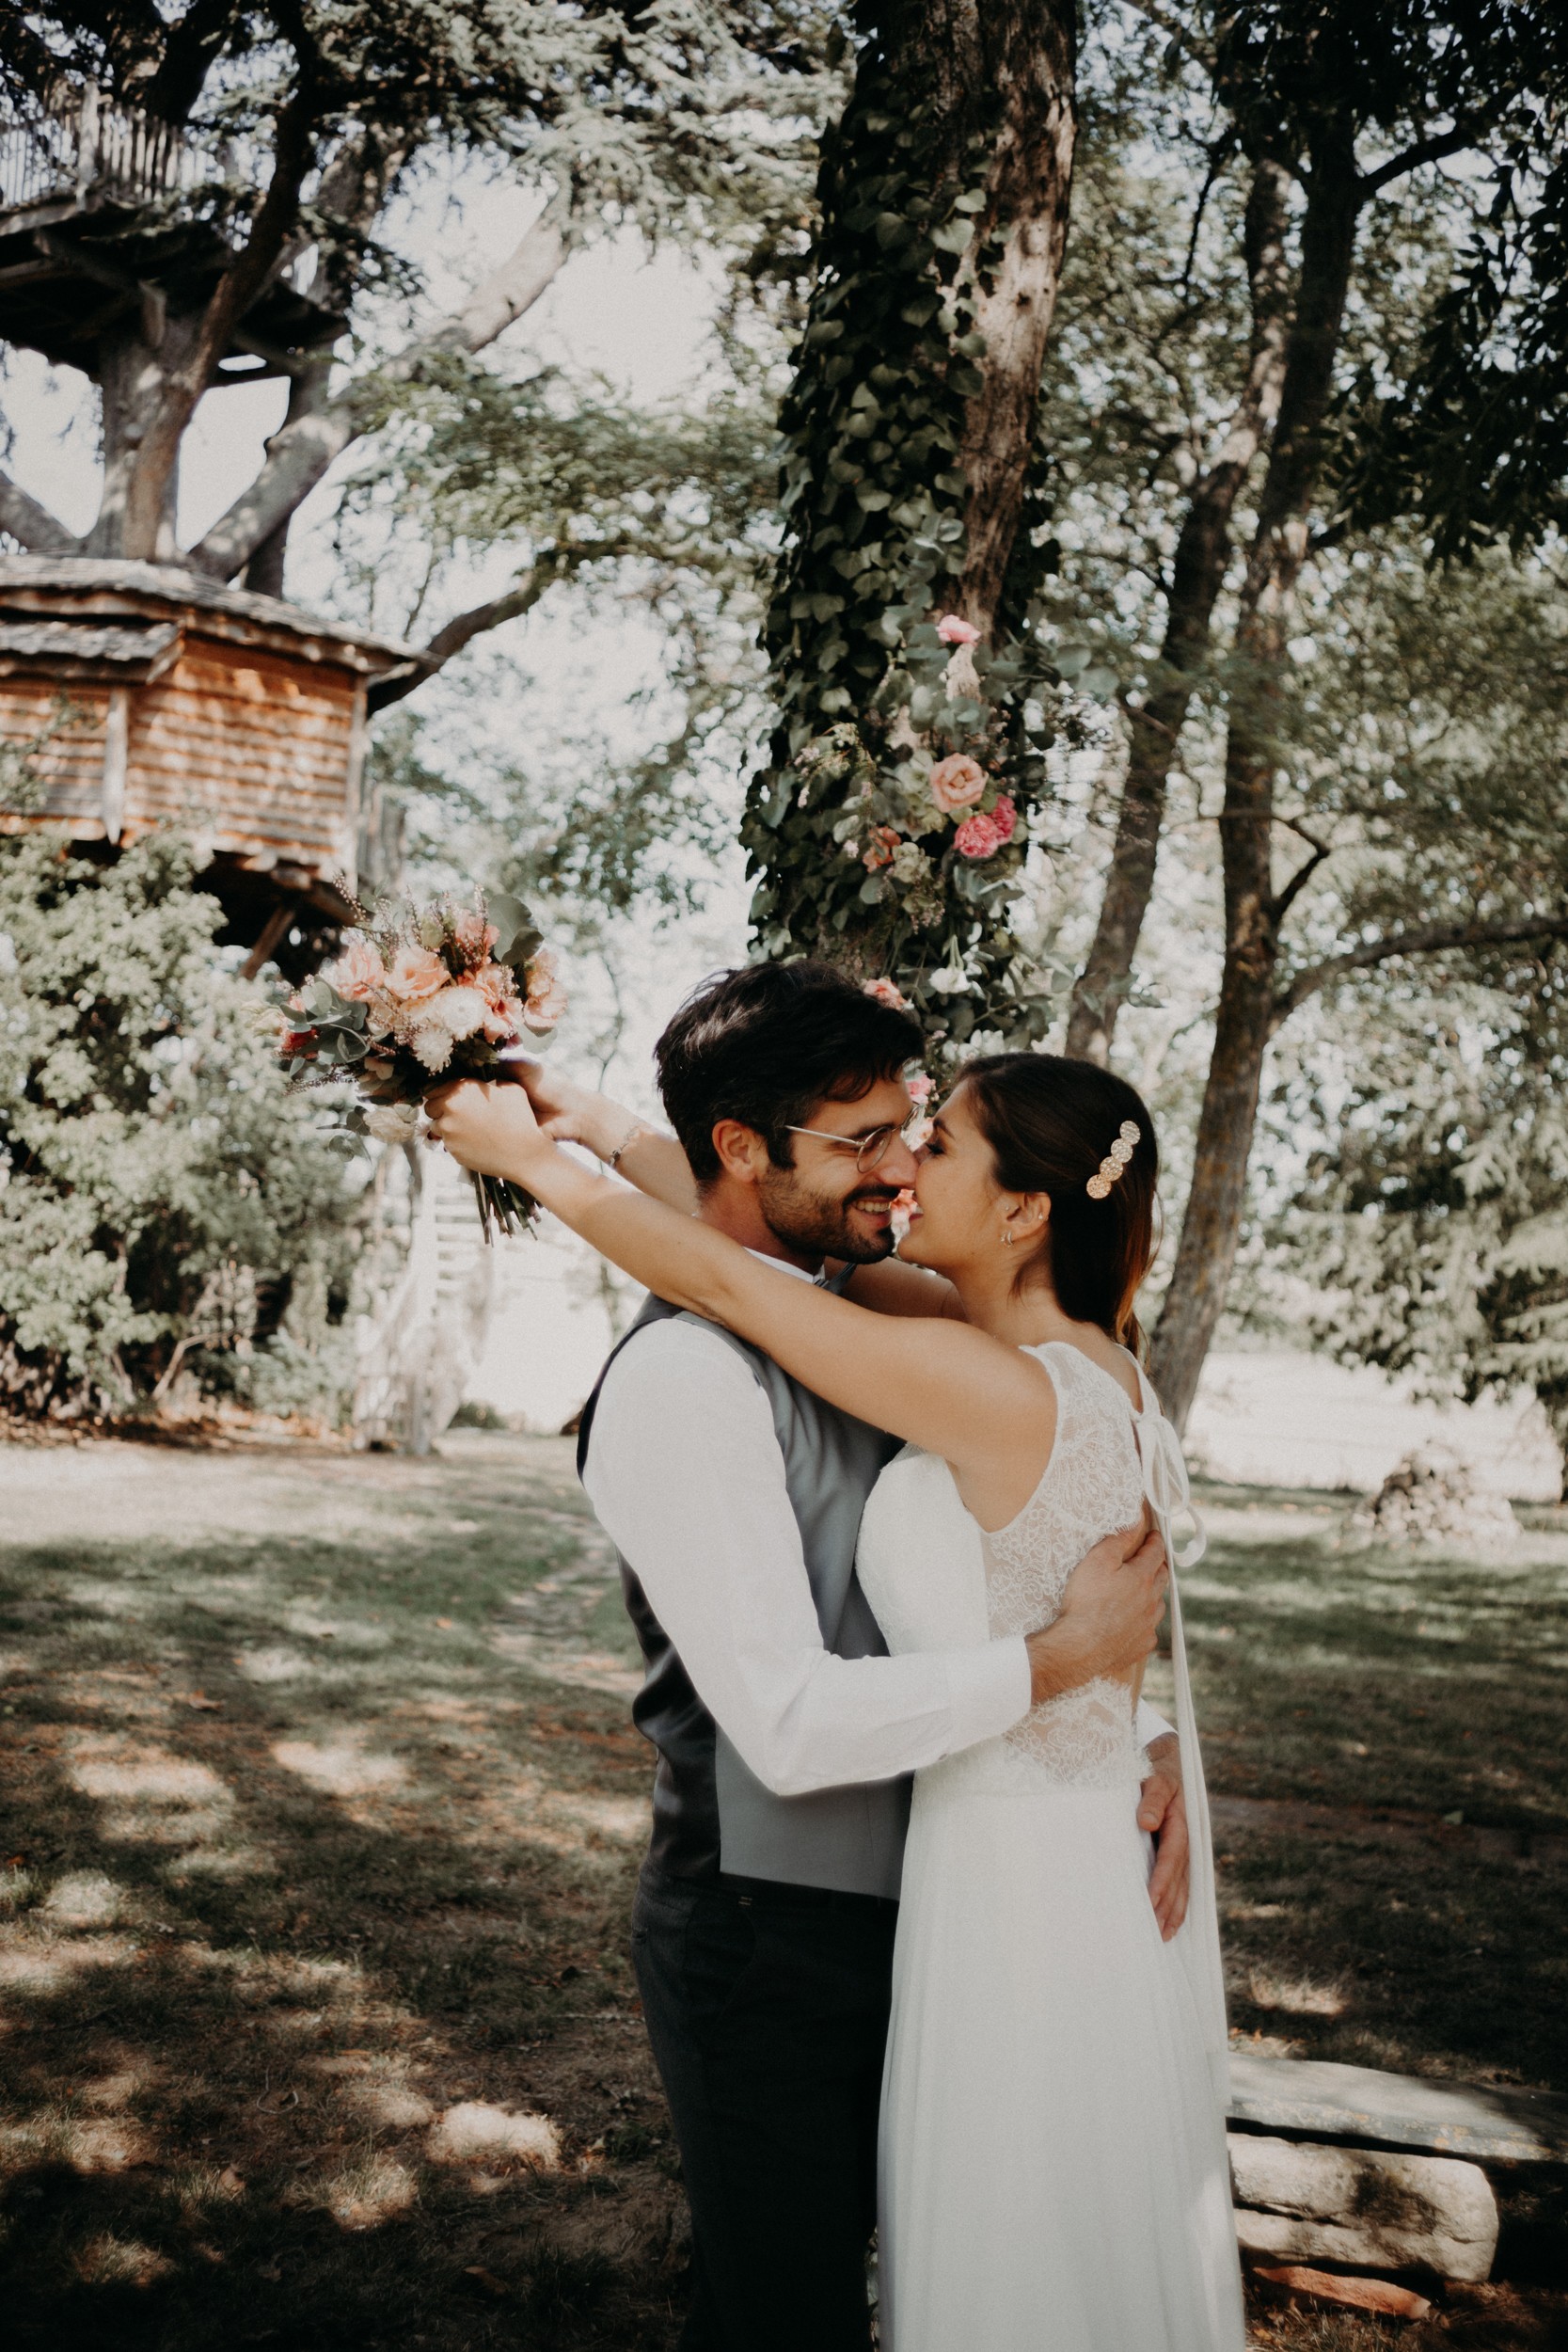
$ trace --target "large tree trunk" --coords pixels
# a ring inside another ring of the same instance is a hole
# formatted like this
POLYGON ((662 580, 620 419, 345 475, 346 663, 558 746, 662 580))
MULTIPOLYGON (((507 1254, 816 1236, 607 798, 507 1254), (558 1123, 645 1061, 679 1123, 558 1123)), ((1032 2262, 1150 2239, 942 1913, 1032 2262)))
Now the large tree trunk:
POLYGON ((1234 505, 1279 405, 1290 296, 1285 240, 1289 175, 1276 162, 1261 160, 1255 167, 1245 216, 1245 259, 1251 307, 1251 343, 1246 382, 1217 456, 1194 489, 1174 554, 1165 633, 1151 691, 1130 714, 1129 763, 1099 922, 1087 959, 1073 989, 1066 1042, 1067 1053, 1106 1064, 1153 889, 1168 781, 1192 698, 1208 660, 1213 612, 1231 556, 1230 522, 1234 505))
POLYGON ((1047 791, 1043 757, 1028 737, 1023 710, 1049 667, 1023 618, 1046 564, 1027 525, 1045 466, 1036 437, 1039 385, 1066 244, 1075 130, 1076 7, 1064 0, 863 0, 856 15, 865 36, 849 106, 824 144, 817 279, 783 418, 786 531, 766 631, 780 714, 768 768, 752 782, 742 836, 760 883, 752 911, 764 954, 824 953, 859 977, 891 977, 918 1005, 937 1049, 950 1055, 978 1026, 1038 1037, 1049 1011, 1014 994, 1005 886, 1021 861, 1023 826, 1047 791), (946 821, 924 821, 909 778, 960 744, 1008 796, 1018 834, 979 871, 956 853, 946 821), (985 643, 948 660, 928 624, 957 612, 985 643), (905 857, 897 871, 875 846, 896 833, 905 857), (968 973, 945 992, 931 985, 962 957, 968 973))
POLYGON ((1303 220, 1298 300, 1289 342, 1279 414, 1243 595, 1220 825, 1227 946, 1214 1046, 1198 1125, 1194 1173, 1169 1291, 1154 1335, 1151 1372, 1168 1413, 1183 1427, 1223 1306, 1238 1246, 1264 1058, 1273 1025, 1281 924, 1309 863, 1281 893, 1272 881, 1276 723, 1294 594, 1308 545, 1307 516, 1321 473, 1324 424, 1340 342, 1362 194, 1349 131, 1333 125, 1315 141, 1307 207, 1303 220))
POLYGON ((968 483, 965 558, 956 600, 965 615, 989 635, 996 623, 1026 493, 1045 352, 1058 293, 1068 231, 1075 136, 1076 23, 1071 7, 976 5, 976 0, 948 0, 929 12, 928 26, 968 71, 963 113, 974 115, 976 94, 1003 93, 1004 110, 988 177, 988 208, 978 218, 975 248, 995 230, 1002 236, 1001 255, 974 283, 975 326, 987 347, 979 365, 984 386, 969 402, 958 462, 968 483))
POLYGON ((167 393, 170 373, 186 358, 200 331, 199 316, 162 313, 162 306, 145 305, 139 330, 102 342, 99 365, 104 474, 100 511, 86 542, 86 551, 99 557, 129 557, 166 563, 180 560, 175 527, 179 480, 178 443, 167 462, 150 469, 146 455, 167 393))

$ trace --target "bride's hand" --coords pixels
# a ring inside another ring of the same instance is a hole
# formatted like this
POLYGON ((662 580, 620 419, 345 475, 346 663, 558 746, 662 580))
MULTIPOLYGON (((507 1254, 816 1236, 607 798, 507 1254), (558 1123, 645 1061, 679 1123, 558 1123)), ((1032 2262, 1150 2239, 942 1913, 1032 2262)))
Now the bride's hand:
POLYGON ((541 1128, 524 1088, 515 1084, 465 1080, 436 1090, 425 1100, 431 1133, 461 1165, 478 1173, 515 1178, 527 1185, 529 1164, 554 1151, 551 1140, 541 1128))
POLYGON ((613 1108, 603 1096, 575 1083, 547 1062, 520 1055, 508 1065, 526 1092, 543 1134, 559 1142, 581 1142, 599 1155, 597 1130, 613 1108))

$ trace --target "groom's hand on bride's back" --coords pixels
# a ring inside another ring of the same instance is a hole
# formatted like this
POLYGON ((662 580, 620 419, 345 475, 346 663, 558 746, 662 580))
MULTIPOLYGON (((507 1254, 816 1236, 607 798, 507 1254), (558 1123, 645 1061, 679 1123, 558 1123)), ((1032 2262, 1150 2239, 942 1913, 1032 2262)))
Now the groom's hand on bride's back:
POLYGON ((1100 1677, 1128 1679, 1155 1648, 1168 1581, 1165 1549, 1158 1532, 1146 1532, 1141 1525, 1101 1539, 1080 1562, 1068 1581, 1060 1613, 1052 1625, 1028 1636, 1034 1704, 1100 1677))

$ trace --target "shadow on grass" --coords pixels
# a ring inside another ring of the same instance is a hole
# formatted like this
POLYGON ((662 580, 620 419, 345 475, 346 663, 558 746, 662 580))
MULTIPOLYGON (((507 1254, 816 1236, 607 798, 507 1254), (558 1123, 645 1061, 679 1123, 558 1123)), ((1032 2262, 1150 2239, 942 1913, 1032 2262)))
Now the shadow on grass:
POLYGON ((193 2352, 230 2343, 313 2347, 664 2344, 683 2265, 683 2227, 663 2116, 625 1959, 625 1920, 645 1821, 646 1757, 614 1695, 538 1681, 514 1655, 518 1599, 578 1562, 592 1537, 561 1449, 520 1449, 489 1482, 450 1468, 332 1538, 245 1532, 245 1481, 235 1477, 236 1534, 182 1526, 180 1477, 170 1476, 168 1534, 8 1550, 0 1572, 0 1643, 7 1670, 7 1922, 0 1942, 5 2098, 3 2290, 12 2343, 193 2352))
MULTIPOLYGON (((626 1960, 626 1916, 646 1822, 647 1754, 626 1722, 630 1645, 562 1443, 474 1436, 429 1464, 289 1450, 266 1460, 103 1449, 30 1461, 0 1491, 13 1542, 0 1550, 0 1738, 8 1791, 0 1966, 0 2282, 12 2343, 61 2352, 212 2352, 212 2346, 660 2351, 684 2296, 685 2225, 667 2128, 626 1960), (41 1482, 58 1476, 51 1538, 39 1542, 41 1482)), ((1338 1509, 1314 1498, 1224 1496, 1212 1553, 1184 1583, 1212 1782, 1220 1793, 1332 1808, 1310 1832, 1225 1819, 1221 1876, 1235 2024, 1271 2047, 1398 2068, 1567 2086, 1564 1868, 1548 1859, 1465 1843, 1472 1822, 1528 1840, 1568 1829, 1568 1542, 1548 1533, 1505 1569, 1335 1552, 1338 1509), (1372 1817, 1392 1806, 1424 1817, 1433 1835, 1378 1838, 1372 1817)), ((1525 2183, 1505 2194, 1504 2281, 1452 2300, 1432 2338, 1460 2352, 1561 2344, 1562 2213, 1525 2183)), ((1374 2322, 1259 2314, 1259 2339, 1289 2352, 1366 2352, 1390 2339, 1374 2322)))

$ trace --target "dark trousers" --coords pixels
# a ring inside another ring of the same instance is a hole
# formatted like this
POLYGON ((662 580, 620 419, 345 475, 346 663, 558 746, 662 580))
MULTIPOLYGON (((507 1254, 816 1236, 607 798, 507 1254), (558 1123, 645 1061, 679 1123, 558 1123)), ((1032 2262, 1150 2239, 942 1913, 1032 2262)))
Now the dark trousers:
POLYGON ((870 2341, 864 2263, 876 2216, 876 2138, 897 1905, 887 1899, 751 1881, 683 1882, 647 1866, 641 1874, 634 1914, 633 1955, 647 2026, 670 2105, 693 2221, 693 2296, 682 2352, 865 2352, 870 2341))

